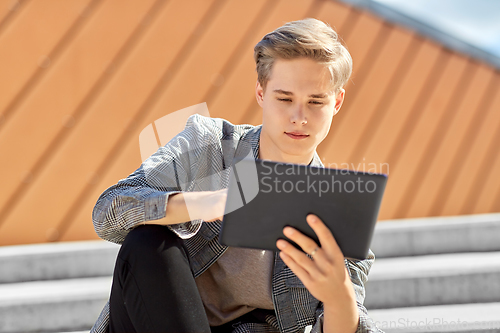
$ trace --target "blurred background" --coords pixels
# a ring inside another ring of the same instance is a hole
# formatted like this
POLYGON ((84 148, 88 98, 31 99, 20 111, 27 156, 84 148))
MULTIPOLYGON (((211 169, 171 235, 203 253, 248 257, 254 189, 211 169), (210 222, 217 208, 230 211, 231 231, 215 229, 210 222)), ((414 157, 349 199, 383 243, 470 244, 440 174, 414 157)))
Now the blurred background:
POLYGON ((268 32, 288 21, 309 17, 321 19, 336 29, 354 58, 354 73, 346 89, 346 100, 340 113, 335 117, 330 134, 318 151, 326 165, 389 173, 389 180, 379 217, 383 220, 416 217, 460 215, 500 211, 500 93, 499 59, 500 31, 498 15, 500 2, 496 1, 299 0, 225 0, 143 0, 139 1, 65 0, 0 0, 0 147, 2 183, 0 194, 0 245, 96 239, 91 220, 93 205, 104 190, 135 170, 141 163, 138 139, 140 131, 155 120, 174 111, 206 101, 211 115, 239 123, 260 124, 261 111, 254 97, 255 73, 252 47, 268 32))
POLYGON ((162 116, 205 101, 212 117, 223 117, 234 123, 260 124, 261 111, 253 96, 256 79, 252 48, 264 35, 288 21, 311 17, 321 19, 336 29, 353 57, 354 67, 343 108, 335 118, 329 136, 317 149, 326 166, 389 173, 389 179, 371 247, 378 258, 370 273, 365 304, 378 325, 387 332, 500 332, 500 135, 500 1, 490 0, 13 0, 0 0, 0 150, 1 162, 0 221, 0 303, 0 332, 39 332, 89 330, 109 296, 111 277, 118 246, 97 240, 91 220, 92 209, 101 192, 140 167, 139 133, 162 116))

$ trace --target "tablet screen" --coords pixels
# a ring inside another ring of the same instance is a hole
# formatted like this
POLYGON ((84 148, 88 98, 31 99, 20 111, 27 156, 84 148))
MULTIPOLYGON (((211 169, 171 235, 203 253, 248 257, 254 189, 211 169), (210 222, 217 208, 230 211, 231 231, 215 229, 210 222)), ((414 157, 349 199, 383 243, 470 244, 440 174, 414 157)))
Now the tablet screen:
POLYGON ((299 230, 313 239, 319 244, 318 238, 306 222, 306 216, 310 213, 316 214, 330 229, 345 257, 357 259, 365 259, 368 253, 371 240, 387 179, 386 175, 382 174, 354 171, 342 169, 333 169, 249 159, 244 159, 233 165, 228 192, 228 197, 219 240, 222 245, 275 250, 277 238, 286 238, 281 230, 288 225, 299 230))

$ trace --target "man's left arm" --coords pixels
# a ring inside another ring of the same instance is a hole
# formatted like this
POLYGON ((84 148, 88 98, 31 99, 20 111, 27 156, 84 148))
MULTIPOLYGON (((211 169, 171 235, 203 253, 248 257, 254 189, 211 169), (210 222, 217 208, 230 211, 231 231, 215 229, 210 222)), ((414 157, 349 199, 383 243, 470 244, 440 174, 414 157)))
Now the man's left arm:
MULTIPOLYGON (((345 264, 349 274, 355 293, 356 301, 359 317, 358 327, 355 333, 383 333, 369 316, 367 310, 363 304, 365 296, 365 284, 368 279, 368 275, 375 258, 373 253, 370 249, 367 258, 363 260, 345 259, 345 264)), ((324 311, 323 304, 321 303, 316 312, 316 322, 309 333, 319 333, 323 332, 324 320, 324 311)))
POLYGON ((284 235, 299 245, 309 256, 284 240, 278 240, 277 247, 281 250, 280 255, 285 264, 295 273, 313 296, 322 302, 323 307, 318 309, 317 320, 312 332, 323 332, 327 333, 336 332, 381 332, 367 315, 367 311, 363 305, 365 291, 364 287, 373 259, 373 253, 365 260, 345 260, 342 253, 330 231, 317 216, 309 215, 307 221, 318 237, 322 247, 318 247, 315 241, 293 228, 287 226, 284 230, 284 235))

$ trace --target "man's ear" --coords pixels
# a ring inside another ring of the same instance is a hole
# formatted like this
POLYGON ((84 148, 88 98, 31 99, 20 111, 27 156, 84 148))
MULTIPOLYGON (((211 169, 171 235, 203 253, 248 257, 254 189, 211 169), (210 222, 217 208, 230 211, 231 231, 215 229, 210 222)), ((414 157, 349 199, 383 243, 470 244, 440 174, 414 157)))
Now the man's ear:
POLYGON ((345 94, 345 90, 342 88, 340 88, 336 95, 335 100, 335 108, 334 115, 335 115, 339 112, 344 100, 345 94))
POLYGON ((256 98, 258 103, 262 108, 263 106, 263 100, 264 90, 260 84, 258 80, 257 80, 256 85, 255 92, 256 94, 256 98))

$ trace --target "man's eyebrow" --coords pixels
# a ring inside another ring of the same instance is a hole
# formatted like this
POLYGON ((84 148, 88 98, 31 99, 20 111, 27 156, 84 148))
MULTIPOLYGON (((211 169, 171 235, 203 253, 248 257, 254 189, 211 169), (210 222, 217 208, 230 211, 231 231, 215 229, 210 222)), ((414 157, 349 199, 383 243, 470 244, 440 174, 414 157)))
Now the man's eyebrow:
MULTIPOLYGON (((287 95, 288 96, 293 96, 294 94, 292 92, 283 90, 281 89, 277 89, 272 91, 279 94, 287 95)), ((329 95, 325 93, 322 93, 318 94, 313 94, 309 95, 309 97, 314 98, 319 98, 319 99, 323 98, 327 98, 328 96, 329 95)))
POLYGON ((314 98, 324 98, 328 97, 328 94, 324 93, 320 93, 322 94, 315 94, 309 95, 309 97, 314 98))
POLYGON ((293 94, 293 93, 289 91, 285 91, 280 89, 275 89, 277 90, 273 90, 273 92, 289 96, 292 96, 293 94))

